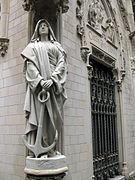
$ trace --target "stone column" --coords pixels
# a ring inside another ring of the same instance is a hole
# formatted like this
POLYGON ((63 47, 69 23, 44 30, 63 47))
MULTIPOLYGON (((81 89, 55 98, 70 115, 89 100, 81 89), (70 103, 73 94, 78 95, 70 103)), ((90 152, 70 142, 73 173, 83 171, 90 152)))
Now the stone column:
POLYGON ((9 12, 9 3, 10 5, 9 0, 2 0, 1 9, 1 31, 0 36, 3 37, 7 37, 8 33, 8 26, 9 12))
POLYGON ((9 0, 2 0, 1 9, 1 21, 0 26, 1 24, 0 28, 1 26, 0 37, 0 53, 2 57, 5 56, 5 55, 7 52, 9 41, 8 37, 7 39, 8 35, 8 27, 9 11, 9 0))

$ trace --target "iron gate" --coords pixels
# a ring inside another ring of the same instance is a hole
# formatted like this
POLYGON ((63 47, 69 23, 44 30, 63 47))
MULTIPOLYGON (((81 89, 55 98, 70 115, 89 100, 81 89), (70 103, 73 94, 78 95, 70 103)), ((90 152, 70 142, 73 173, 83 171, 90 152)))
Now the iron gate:
POLYGON ((115 94, 115 84, 114 80, 113 75, 110 69, 96 62, 91 60, 91 61, 93 68, 93 75, 91 79, 91 100, 92 122, 92 127, 93 149, 93 162, 95 179, 98 180, 106 180, 115 176, 119 174, 118 149, 117 125, 116 113, 115 94))

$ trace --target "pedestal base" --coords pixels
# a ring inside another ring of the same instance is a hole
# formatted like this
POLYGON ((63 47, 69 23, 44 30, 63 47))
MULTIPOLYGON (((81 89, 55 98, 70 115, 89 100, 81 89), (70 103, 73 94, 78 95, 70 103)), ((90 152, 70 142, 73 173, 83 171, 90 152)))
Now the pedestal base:
POLYGON ((26 159, 26 166, 24 170, 24 171, 27 175, 27 178, 30 179, 43 179, 47 180, 52 179, 59 179, 65 176, 67 171, 68 171, 68 168, 66 164, 66 157, 63 155, 57 155, 54 157, 49 157, 51 158, 45 157, 37 158, 33 158, 29 156, 26 159))

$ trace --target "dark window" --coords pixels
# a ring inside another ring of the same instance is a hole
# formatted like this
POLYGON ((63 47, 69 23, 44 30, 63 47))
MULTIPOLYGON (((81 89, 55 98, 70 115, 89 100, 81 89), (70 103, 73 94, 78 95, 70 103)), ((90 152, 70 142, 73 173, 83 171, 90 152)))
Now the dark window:
POLYGON ((108 68, 92 60, 90 60, 91 65, 92 63, 93 69, 93 76, 91 80, 91 101, 92 123, 92 128, 93 150, 93 162, 95 179, 98 180, 106 180, 110 178, 114 177, 119 174, 119 168, 118 147, 117 126, 116 106, 115 101, 115 84, 112 71, 108 68))
POLYGON ((135 0, 132 0, 132 3, 134 15, 134 20, 135 18, 135 0))

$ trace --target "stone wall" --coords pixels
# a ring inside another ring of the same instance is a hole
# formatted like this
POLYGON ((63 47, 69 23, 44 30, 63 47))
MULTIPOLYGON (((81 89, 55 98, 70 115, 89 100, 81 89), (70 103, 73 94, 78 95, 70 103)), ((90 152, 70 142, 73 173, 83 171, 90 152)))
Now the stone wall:
POLYGON ((66 179, 69 180, 76 180, 89 179, 92 171, 91 165, 91 161, 88 161, 88 159, 92 159, 91 152, 92 152, 91 147, 91 126, 89 110, 90 97, 89 92, 89 86, 88 75, 86 66, 82 60, 80 54, 80 40, 77 35, 76 28, 77 24, 76 13, 76 1, 70 1, 70 7, 67 13, 63 15, 63 46, 67 52, 68 72, 67 91, 68 99, 65 105, 64 134, 65 154, 66 154, 69 167, 69 173, 66 179))
POLYGON ((23 108, 25 89, 25 85, 22 72, 23 70, 23 61, 20 55, 21 52, 27 43, 27 20, 28 18, 27 13, 25 13, 22 7, 22 2, 19 0, 10 0, 9 22, 8 23, 8 37, 10 40, 8 51, 4 58, 0 57, 0 115, 0 180, 20 180, 24 179, 24 172, 23 172, 25 161, 25 148, 22 142, 21 135, 24 134, 24 127, 25 125, 23 108))

